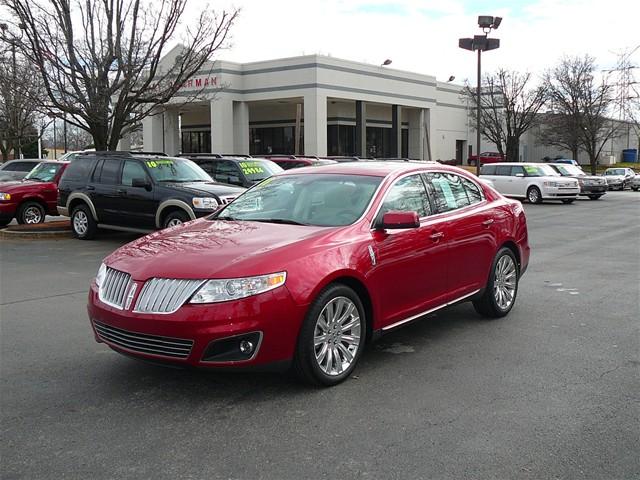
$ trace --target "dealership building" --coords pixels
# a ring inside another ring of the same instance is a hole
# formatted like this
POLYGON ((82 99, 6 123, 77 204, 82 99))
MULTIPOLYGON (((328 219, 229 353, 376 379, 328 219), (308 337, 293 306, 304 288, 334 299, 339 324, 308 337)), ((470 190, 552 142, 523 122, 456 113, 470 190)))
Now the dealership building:
MULTIPOLYGON (((299 132, 299 154, 323 156, 402 157, 429 160, 466 159, 473 135, 468 124, 468 108, 460 94, 462 87, 437 81, 436 77, 318 55, 296 57, 242 64, 218 60, 206 66, 182 86, 179 93, 156 114, 143 120, 144 151, 165 151, 169 154, 205 152, 260 155, 275 154, 294 154, 297 132, 299 132)), ((173 63, 179 50, 174 48, 162 61, 173 63)), ((127 139, 123 139, 121 148, 128 148, 127 139)))

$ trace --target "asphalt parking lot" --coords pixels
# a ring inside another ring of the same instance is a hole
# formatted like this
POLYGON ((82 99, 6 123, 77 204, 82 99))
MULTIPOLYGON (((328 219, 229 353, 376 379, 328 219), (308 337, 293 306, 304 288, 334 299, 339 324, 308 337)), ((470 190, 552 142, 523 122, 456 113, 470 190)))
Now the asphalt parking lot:
POLYGON ((166 369, 126 358, 95 342, 86 317, 86 290, 103 257, 135 236, 111 233, 89 243, 73 240, 1 241, 1 431, 2 479, 120 479, 124 478, 235 479, 318 479, 323 478, 428 479, 631 479, 640 477, 640 192, 610 192, 600 201, 581 200, 573 204, 526 205, 532 251, 530 267, 521 282, 517 305, 507 318, 492 321, 480 320, 469 304, 454 306, 385 336, 367 350, 353 378, 332 389, 310 389, 285 376, 273 374, 227 374, 166 369))

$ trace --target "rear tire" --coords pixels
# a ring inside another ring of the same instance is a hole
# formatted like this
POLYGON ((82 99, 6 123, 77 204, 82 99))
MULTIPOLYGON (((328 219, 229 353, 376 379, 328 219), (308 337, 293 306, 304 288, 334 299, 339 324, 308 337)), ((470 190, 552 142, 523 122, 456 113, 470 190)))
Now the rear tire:
POLYGON ((71 227, 75 237, 82 240, 88 240, 93 239, 97 231, 97 225, 88 206, 84 204, 81 204, 74 208, 71 214, 71 227))
POLYGON ((44 207, 40 203, 33 201, 29 201, 22 204, 19 208, 17 212, 16 219, 19 224, 35 224, 44 223, 46 214, 44 207))
POLYGON ((492 264, 491 271, 484 293, 481 297, 473 301, 473 305, 477 313, 485 317, 492 318, 497 318, 506 316, 510 311, 515 303, 517 295, 519 279, 519 270, 517 260, 514 254, 509 248, 503 247, 498 252, 492 264))
POLYGON ((351 375, 364 349, 367 321, 361 300, 352 289, 342 284, 331 284, 322 291, 310 306, 300 331, 293 363, 294 371, 303 382, 314 385, 333 386, 343 381, 351 375))
POLYGON ((527 199, 530 203, 534 204, 538 204, 542 203, 542 196, 540 191, 538 187, 534 186, 531 186, 527 191, 527 199))
POLYGON ((561 201, 565 204, 570 204, 574 202, 576 200, 574 199, 564 199, 561 201))

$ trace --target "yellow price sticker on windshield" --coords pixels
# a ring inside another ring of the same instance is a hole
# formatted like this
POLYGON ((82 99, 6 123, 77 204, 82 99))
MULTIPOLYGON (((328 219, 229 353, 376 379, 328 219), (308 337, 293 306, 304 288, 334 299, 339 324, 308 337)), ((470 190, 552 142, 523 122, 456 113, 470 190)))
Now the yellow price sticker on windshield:
POLYGON ((261 165, 257 162, 240 162, 239 164, 244 174, 247 175, 255 174, 264 173, 264 170, 261 165))
POLYGON ((152 161, 147 161, 146 163, 149 168, 156 168, 160 166, 167 165, 171 166, 172 164, 173 166, 173 161, 169 160, 156 160, 152 161))

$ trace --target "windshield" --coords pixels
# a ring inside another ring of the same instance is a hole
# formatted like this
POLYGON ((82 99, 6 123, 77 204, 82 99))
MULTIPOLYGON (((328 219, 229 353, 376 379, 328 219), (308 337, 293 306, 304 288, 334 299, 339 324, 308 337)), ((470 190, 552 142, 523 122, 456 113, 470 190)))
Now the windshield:
POLYGON ((527 176, 533 177, 548 176, 560 176, 560 174, 554 170, 551 166, 547 165, 523 165, 527 176))
POLYGON ((271 161, 261 160, 249 160, 238 162, 238 165, 247 179, 251 182, 258 182, 283 171, 283 169, 275 163, 271 161))
POLYGON ((43 162, 34 167, 25 178, 27 180, 32 180, 48 182, 52 181, 61 168, 63 164, 57 163, 53 163, 43 162))
POLYGON ((625 174, 625 173, 624 169, 607 169, 604 174, 607 175, 612 175, 621 176, 625 174))
POLYGON ((319 174, 303 174, 273 177, 252 188, 230 204, 213 217, 222 219, 272 222, 321 226, 345 226, 353 223, 363 214, 382 179, 381 177, 353 175, 319 174))
POLYGON ((158 182, 197 182, 212 181, 211 177, 195 163, 187 159, 167 158, 161 159, 146 159, 145 163, 153 179, 158 182))
POLYGON ((570 165, 566 164, 568 165, 557 165, 555 166, 558 171, 559 171, 561 175, 566 176, 582 176, 586 175, 580 168, 575 166, 576 165, 570 165))

